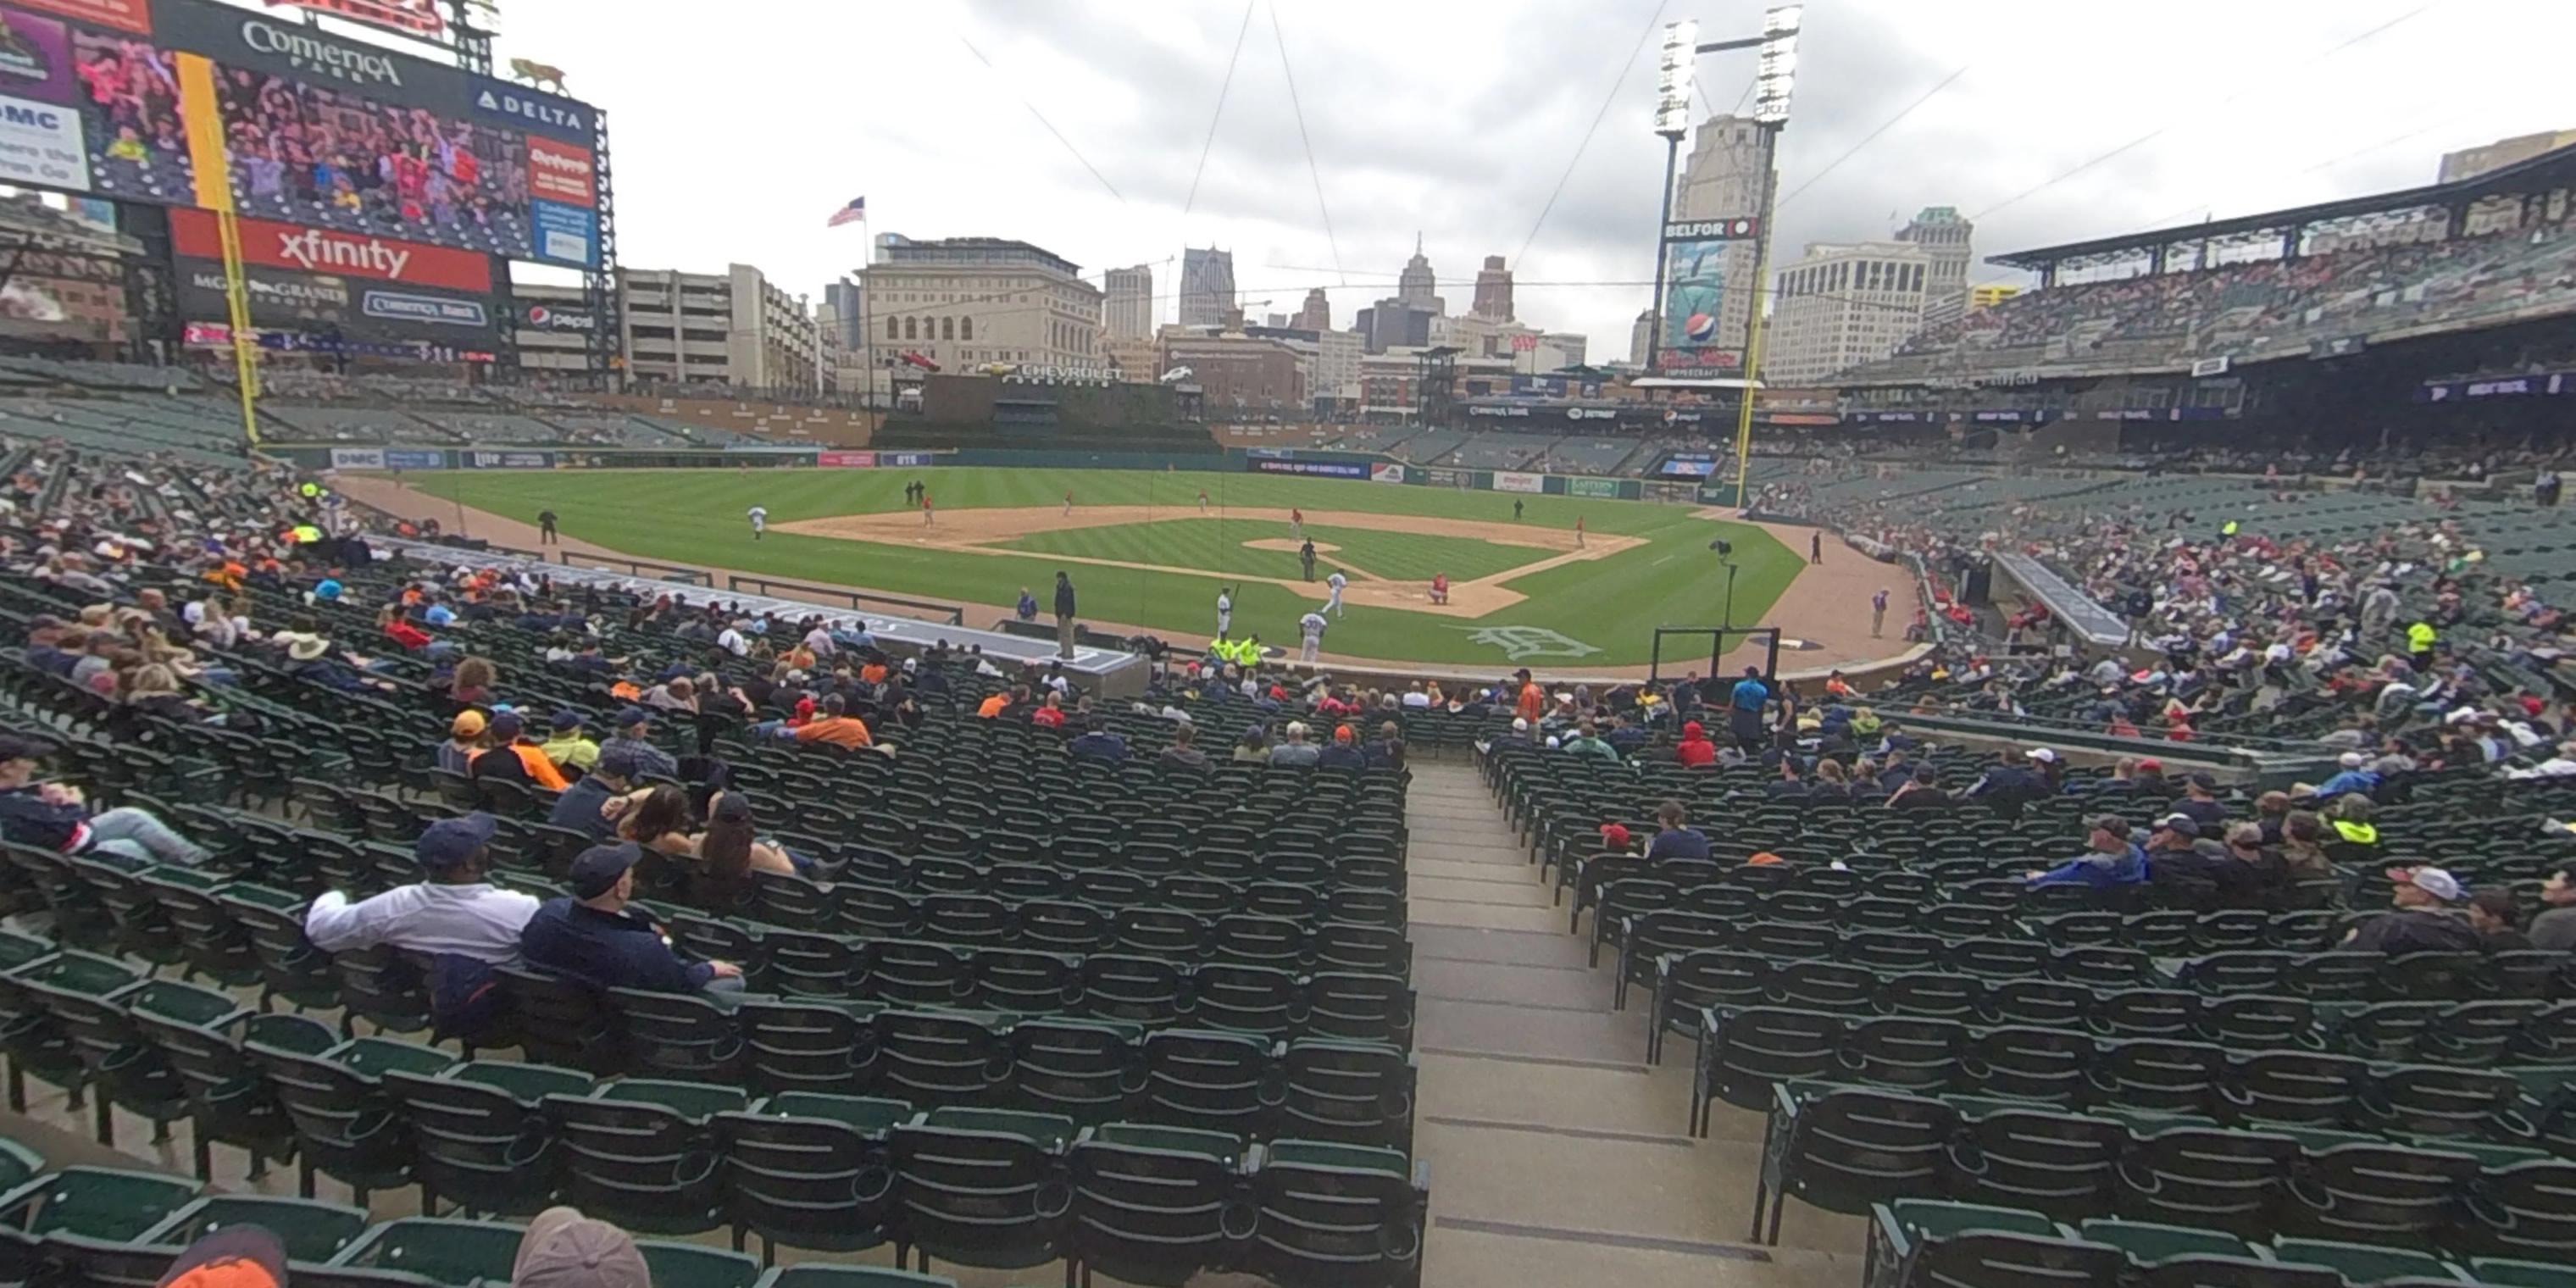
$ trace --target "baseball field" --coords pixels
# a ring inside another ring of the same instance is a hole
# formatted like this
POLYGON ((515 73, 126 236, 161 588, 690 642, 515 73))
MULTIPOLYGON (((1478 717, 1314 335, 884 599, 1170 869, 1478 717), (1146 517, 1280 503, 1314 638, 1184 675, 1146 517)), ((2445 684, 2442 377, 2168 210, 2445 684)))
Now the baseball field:
POLYGON ((1071 574, 1084 622, 1196 642, 1214 634, 1219 589, 1233 587, 1233 633, 1295 650, 1300 616, 1326 602, 1325 577, 1338 568, 1348 579, 1343 611, 1323 638, 1328 658, 1477 666, 1520 662, 1566 670, 1627 668, 1648 661, 1653 626, 1718 624, 1728 583, 1711 541, 1729 540, 1735 564, 1734 621, 1764 624, 1793 584, 1822 572, 1758 526, 1713 518, 1688 506, 1246 474, 945 467, 941 469, 485 471, 408 474, 394 510, 456 526, 462 506, 468 532, 519 545, 540 510, 554 510, 565 540, 639 558, 966 604, 969 625, 987 625, 1030 589, 1049 613, 1055 572, 1071 574), (1430 580, 1444 573, 1452 587, 1447 605, 1430 603, 1430 580), (927 521, 905 489, 924 483, 932 505, 927 521), (1300 565, 1301 537, 1318 551, 1312 582, 1300 565), (769 530, 755 542, 747 514, 763 507, 769 530))

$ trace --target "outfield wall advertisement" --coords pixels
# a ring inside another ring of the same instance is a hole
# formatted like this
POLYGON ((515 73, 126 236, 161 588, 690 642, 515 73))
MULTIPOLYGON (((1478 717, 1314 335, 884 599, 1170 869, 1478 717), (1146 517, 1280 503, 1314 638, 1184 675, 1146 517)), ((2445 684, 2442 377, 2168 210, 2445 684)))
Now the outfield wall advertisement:
POLYGON ((1358 479, 1371 478, 1371 466, 1357 462, 1285 460, 1270 458, 1257 458, 1246 461, 1250 472, 1358 479))
POLYGON ((1591 477, 1569 477, 1564 480, 1566 495, 1615 499, 1621 495, 1621 481, 1616 479, 1591 477))
POLYGON ((1493 471, 1491 487, 1493 491, 1535 494, 1544 493, 1547 476, 1543 474, 1509 471, 1493 471))
POLYGON ((1369 476, 1372 481, 1381 483, 1402 484, 1407 482, 1407 471, 1405 465, 1398 463, 1381 463, 1369 466, 1369 476))

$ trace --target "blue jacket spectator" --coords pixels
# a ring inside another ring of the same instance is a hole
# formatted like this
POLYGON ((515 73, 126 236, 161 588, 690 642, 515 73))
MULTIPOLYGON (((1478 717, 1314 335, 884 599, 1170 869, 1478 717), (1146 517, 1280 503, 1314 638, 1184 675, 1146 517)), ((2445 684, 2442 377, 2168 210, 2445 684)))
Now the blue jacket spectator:
POLYGON ((628 907, 633 891, 632 869, 642 853, 632 842, 591 847, 573 860, 568 884, 573 896, 545 901, 521 933, 521 952, 527 963, 604 989, 631 988, 649 992, 738 991, 742 986, 740 968, 724 962, 687 962, 676 955, 647 916, 628 907))
POLYGON ((1120 736, 1107 730, 1101 717, 1094 715, 1087 719, 1085 731, 1068 744, 1068 751, 1074 755, 1087 756, 1121 763, 1128 757, 1128 748, 1120 736))
POLYGON ((2379 776, 2366 767, 2366 758, 2359 752, 2346 752, 2339 759, 2340 771, 2317 786, 2313 794, 2320 799, 2331 799, 2347 793, 2373 795, 2379 784, 2379 776))
POLYGON ((604 748, 589 773, 562 792, 550 810, 548 824, 584 833, 594 841, 607 841, 614 833, 614 824, 602 814, 606 801, 631 789, 639 768, 639 760, 629 748, 604 748))
POLYGON ((1646 856, 1650 862, 1669 860, 1706 860, 1710 858, 1710 844, 1706 834, 1687 826, 1686 812, 1679 801, 1667 800, 1659 808, 1657 814, 1660 829, 1650 844, 1646 856))
POLYGON ((2112 815, 2095 818, 2088 839, 2091 851, 2047 871, 2031 873, 2027 879, 2029 885, 2082 884, 2103 888, 2148 882, 2151 869, 2146 851, 2130 839, 2126 822, 2112 815))

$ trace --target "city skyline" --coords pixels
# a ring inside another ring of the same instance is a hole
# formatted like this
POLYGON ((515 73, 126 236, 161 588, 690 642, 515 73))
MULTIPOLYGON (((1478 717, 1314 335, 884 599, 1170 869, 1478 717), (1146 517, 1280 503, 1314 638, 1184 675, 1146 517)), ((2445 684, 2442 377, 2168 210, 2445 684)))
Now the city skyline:
MULTIPOLYGON (((1317 0, 1253 20, 1238 61, 1230 58, 1242 14, 1183 4, 1033 6, 996 0, 856 12, 807 0, 776 0, 756 22, 688 25, 710 95, 673 95, 652 57, 687 15, 674 4, 640 3, 611 29, 566 0, 514 4, 496 54, 553 63, 614 122, 621 259, 633 265, 712 271, 738 260, 811 294, 865 262, 857 229, 824 229, 823 216, 865 191, 873 228, 929 237, 992 235, 1043 244, 1095 273, 1132 264, 1156 271, 1158 321, 1170 319, 1183 245, 1233 248, 1239 287, 1256 312, 1291 312, 1318 287, 1341 319, 1393 293, 1418 228, 1455 312, 1483 255, 1501 253, 1516 276, 1517 315, 1615 354, 1648 295, 1663 145, 1647 131, 1655 67, 1651 38, 1632 58, 1647 12, 1571 22, 1560 8, 1504 0, 1465 24, 1446 12, 1317 0), (731 89, 792 115, 830 111, 864 165, 816 164, 804 130, 734 130, 699 109, 731 89), (907 56, 868 61, 869 94, 847 99, 840 52, 860 40, 907 56), (763 176, 760 201, 708 180, 707 158, 722 155, 728 171, 763 176), (875 103, 937 105, 935 129, 912 110, 880 111, 875 103)), ((2576 11, 2504 0, 2458 0, 2428 21, 2399 3, 2344 7, 2300 0, 2250 8, 2181 0, 2153 24, 2030 0, 1919 4, 1850 0, 1807 13, 1797 102, 1780 151, 1780 244, 1881 239, 1924 205, 1951 204, 1976 222, 1980 254, 2428 183, 2442 154, 2574 123, 2548 95, 2547 53, 2576 37, 2576 11), (2420 67, 2477 48, 2482 92, 2464 99, 2420 67), (2119 58, 2079 56, 2117 31, 2119 58), (2198 38, 2213 23, 2235 34, 2225 49, 2198 38), (2469 44, 2480 30, 2513 30, 2512 42, 2469 44)), ((1692 124, 1731 107, 1752 67, 1742 55, 1705 58, 1692 124)), ((1760 6, 1699 3, 1658 19, 1697 18, 1707 40, 1759 25, 1760 6)), ((1977 261, 1970 283, 2020 280, 1977 261)))

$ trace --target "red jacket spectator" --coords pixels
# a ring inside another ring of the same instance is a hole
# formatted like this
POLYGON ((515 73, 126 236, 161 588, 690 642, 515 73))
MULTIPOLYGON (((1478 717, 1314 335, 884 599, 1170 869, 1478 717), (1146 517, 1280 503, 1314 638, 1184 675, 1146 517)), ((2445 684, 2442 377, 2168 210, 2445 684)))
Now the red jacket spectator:
POLYGON ((1681 739, 1675 747, 1676 761, 1687 766, 1703 766, 1715 762, 1717 752, 1714 744, 1706 737, 1703 725, 1696 720, 1683 724, 1681 739))
POLYGON ((433 636, 397 616, 386 623, 383 633, 393 642, 407 650, 420 650, 432 642, 433 636))

